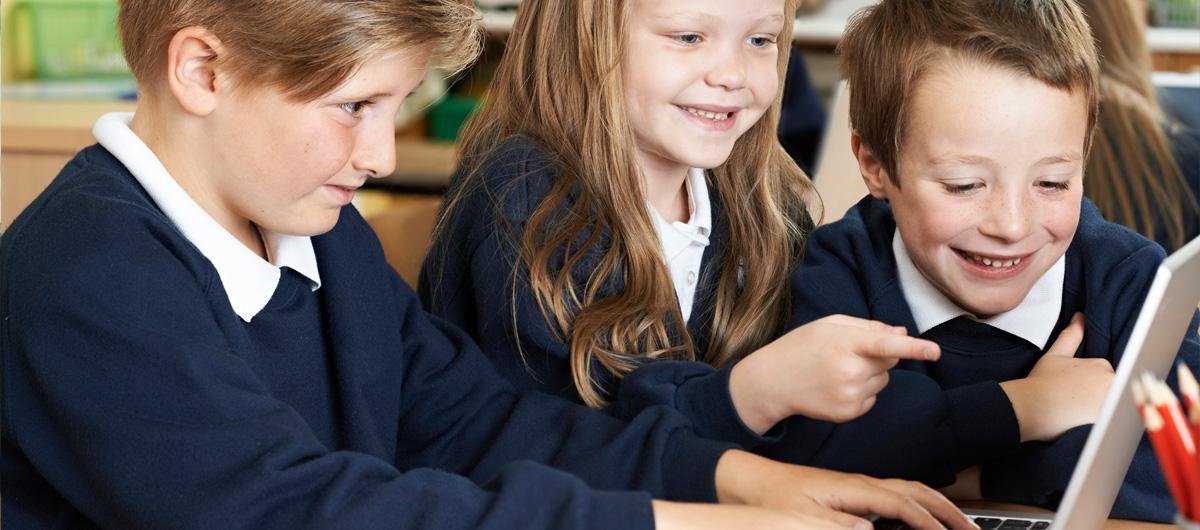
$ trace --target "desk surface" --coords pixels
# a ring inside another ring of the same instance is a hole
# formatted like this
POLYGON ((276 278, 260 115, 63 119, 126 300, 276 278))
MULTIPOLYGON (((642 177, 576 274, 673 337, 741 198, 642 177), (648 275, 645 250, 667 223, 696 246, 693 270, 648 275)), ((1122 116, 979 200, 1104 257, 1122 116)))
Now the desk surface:
MULTIPOLYGON (((1176 527, 1170 524, 1166 524, 1137 521, 1120 520, 1112 519, 1107 522, 1102 529, 1107 530, 1162 530, 1176 527)), ((1014 511, 1049 513, 1049 511, 1044 509, 1017 505, 988 502, 971 501, 957 503, 964 509, 970 508, 991 510, 1014 511)))

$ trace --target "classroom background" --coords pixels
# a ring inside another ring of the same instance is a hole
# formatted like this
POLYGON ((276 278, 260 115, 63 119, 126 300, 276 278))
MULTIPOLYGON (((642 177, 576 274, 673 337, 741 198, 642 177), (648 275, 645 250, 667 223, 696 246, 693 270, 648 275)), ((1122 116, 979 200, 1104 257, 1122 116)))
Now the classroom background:
MULTIPOLYGON (((108 111, 136 109, 136 86, 122 59, 115 24, 118 0, 4 0, 0 5, 0 82, 0 231, 7 227, 81 147, 95 143, 90 130, 95 119, 108 111)), ((457 79, 445 80, 434 71, 396 119, 397 170, 390 176, 369 183, 354 201, 379 234, 390 262, 414 286, 431 233, 434 216, 455 166, 455 143, 460 125, 480 103, 513 22, 519 0, 478 0, 487 30, 485 53, 480 62, 457 79)), ((815 181, 825 203, 825 222, 833 220, 865 193, 850 150, 843 85, 839 81, 833 50, 851 13, 874 2, 870 0, 808 0, 795 23, 793 44, 797 50, 785 84, 785 109, 780 134, 788 148, 815 181)), ((1200 0, 1147 0, 1148 40, 1154 59, 1156 85, 1191 97, 1200 116, 1200 0)))

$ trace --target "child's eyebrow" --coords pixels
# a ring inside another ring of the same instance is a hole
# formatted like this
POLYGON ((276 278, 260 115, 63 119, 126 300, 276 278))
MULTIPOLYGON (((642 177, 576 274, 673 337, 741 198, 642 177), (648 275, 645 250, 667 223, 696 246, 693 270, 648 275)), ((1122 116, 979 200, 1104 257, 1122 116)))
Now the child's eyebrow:
MULTIPOLYGON (((653 18, 664 20, 670 20, 688 22, 699 22, 718 23, 722 22, 723 18, 712 14, 683 11, 677 12, 666 12, 652 14, 653 18)), ((754 24, 761 24, 769 22, 773 22, 784 23, 786 20, 782 13, 773 13, 757 19, 754 24)))
MULTIPOLYGON (((394 95, 392 92, 385 91, 383 92, 377 92, 364 96, 355 96, 351 99, 362 100, 374 100, 374 99, 390 97, 394 95)), ((424 83, 424 79, 421 79, 405 97, 410 96, 418 90, 424 83)))
POLYGON ((987 165, 993 163, 993 160, 985 156, 971 155, 955 155, 951 156, 947 156, 934 158, 930 160, 930 164, 936 166, 963 165, 987 165))
POLYGON ((1062 153, 1045 157, 1038 161, 1036 165, 1050 165, 1062 163, 1078 162, 1082 160, 1082 154, 1072 151, 1070 152, 1062 153))
MULTIPOLYGON (((994 163, 994 161, 988 157, 976 155, 953 155, 930 159, 930 164, 934 166, 945 166, 968 165, 974 166, 987 165, 994 163)), ((1071 151, 1047 156, 1037 161, 1034 165, 1041 166, 1077 162, 1082 160, 1082 155, 1076 151, 1071 151)))
POLYGON ((392 92, 377 92, 368 95, 364 97, 355 97, 355 99, 367 100, 371 100, 379 98, 388 97, 392 96, 392 92))

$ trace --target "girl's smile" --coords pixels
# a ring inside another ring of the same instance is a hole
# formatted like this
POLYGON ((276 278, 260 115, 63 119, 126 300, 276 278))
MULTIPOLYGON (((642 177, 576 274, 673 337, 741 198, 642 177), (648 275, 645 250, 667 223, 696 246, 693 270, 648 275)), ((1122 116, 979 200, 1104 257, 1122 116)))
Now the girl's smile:
POLYGON ((734 107, 707 105, 676 105, 685 115, 685 117, 706 130, 721 132, 727 132, 734 128, 740 108, 734 107))

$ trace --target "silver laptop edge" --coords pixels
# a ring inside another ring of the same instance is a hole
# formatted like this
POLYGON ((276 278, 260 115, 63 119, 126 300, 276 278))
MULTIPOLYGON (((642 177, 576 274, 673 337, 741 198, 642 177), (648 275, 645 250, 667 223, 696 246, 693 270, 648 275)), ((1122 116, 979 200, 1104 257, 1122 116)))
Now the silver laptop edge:
POLYGON ((1169 371, 1185 334, 1192 331, 1188 325, 1200 299, 1200 238, 1196 238, 1167 258, 1160 266, 1152 283, 1115 373, 1112 384, 1082 452, 1050 530, 1078 530, 1103 528, 1144 430, 1128 389, 1132 377, 1146 370, 1163 379, 1169 371))

